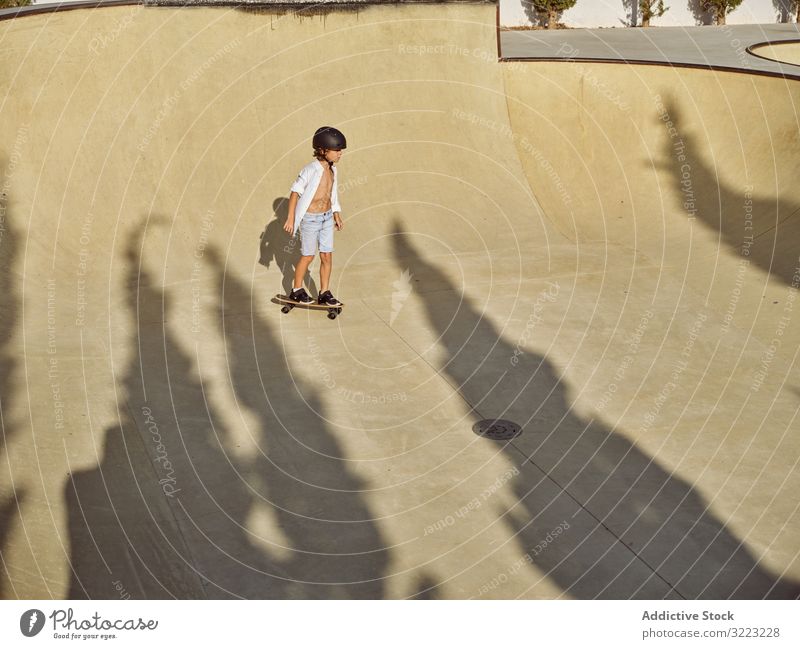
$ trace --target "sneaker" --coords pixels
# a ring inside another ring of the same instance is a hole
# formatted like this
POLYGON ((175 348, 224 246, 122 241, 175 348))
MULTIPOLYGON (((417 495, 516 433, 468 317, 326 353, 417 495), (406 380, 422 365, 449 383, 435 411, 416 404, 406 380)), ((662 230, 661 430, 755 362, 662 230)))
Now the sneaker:
POLYGON ((290 300, 304 304, 308 304, 313 302, 313 300, 307 293, 304 288, 300 287, 302 288, 292 291, 288 296, 290 300))
POLYGON ((333 307, 339 306, 343 304, 332 295, 330 290, 324 292, 318 296, 318 304, 333 307))

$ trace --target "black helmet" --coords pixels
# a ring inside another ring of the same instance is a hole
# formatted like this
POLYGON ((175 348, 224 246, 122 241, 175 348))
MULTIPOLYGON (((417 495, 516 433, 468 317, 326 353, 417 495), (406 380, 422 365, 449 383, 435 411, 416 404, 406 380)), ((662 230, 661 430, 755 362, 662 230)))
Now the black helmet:
POLYGON ((323 126, 315 132, 311 145, 315 148, 330 150, 339 150, 347 148, 346 139, 343 133, 334 127, 327 126, 323 126))

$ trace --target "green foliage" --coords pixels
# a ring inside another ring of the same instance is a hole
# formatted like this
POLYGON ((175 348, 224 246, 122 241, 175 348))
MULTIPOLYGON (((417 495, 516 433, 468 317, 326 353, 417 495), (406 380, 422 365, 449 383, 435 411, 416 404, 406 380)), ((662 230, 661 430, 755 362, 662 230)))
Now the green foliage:
POLYGON ((537 11, 545 13, 552 11, 561 12, 571 8, 576 4, 577 0, 532 0, 532 4, 537 11))
POLYGON ((0 0, 0 8, 8 8, 26 6, 30 5, 31 0, 0 0))
POLYGON ((739 7, 743 0, 703 0, 703 8, 707 10, 712 9, 716 10, 718 14, 722 13, 722 15, 729 13, 739 7))
POLYGON ((649 20, 650 18, 663 16, 669 8, 664 6, 664 0, 639 0, 639 7, 643 20, 649 20))

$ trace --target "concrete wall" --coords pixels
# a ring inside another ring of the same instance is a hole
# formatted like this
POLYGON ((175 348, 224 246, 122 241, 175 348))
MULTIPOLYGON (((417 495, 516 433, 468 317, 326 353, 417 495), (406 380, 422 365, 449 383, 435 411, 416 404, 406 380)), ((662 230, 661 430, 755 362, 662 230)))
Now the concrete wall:
MULTIPOLYGON (((34 599, 74 595, 116 597, 111 580, 95 567, 81 530, 91 527, 118 580, 137 585, 134 597, 202 594, 194 574, 183 579, 185 550, 172 530, 163 533, 179 566, 159 552, 163 545, 149 541, 136 550, 161 582, 140 575, 102 519, 107 511, 95 506, 88 524, 75 518, 78 496, 65 497, 66 483, 91 484, 123 445, 114 385, 138 408, 145 396, 125 378, 131 363, 138 367, 139 349, 156 349, 161 361, 146 358, 148 405, 155 417, 195 417, 204 407, 198 403, 172 405, 163 370, 168 348, 171 377, 201 395, 196 380, 176 379, 175 362, 188 369, 187 357, 176 346, 193 351, 198 340, 214 358, 225 358, 227 343, 220 332, 218 288, 223 274, 244 302, 225 311, 250 315, 250 287, 257 287, 259 312, 286 326, 267 296, 285 290, 287 259, 298 250, 280 228, 289 188, 299 169, 311 159, 311 136, 318 125, 333 123, 347 134, 349 146, 341 165, 341 202, 348 229, 336 241, 338 293, 355 296, 385 294, 375 313, 392 313, 392 284, 410 262, 398 267, 394 228, 414 232, 414 251, 447 260, 461 286, 489 285, 489 293, 504 298, 528 294, 520 278, 541 275, 549 253, 530 255, 532 248, 560 240, 537 210, 512 141, 486 128, 470 128, 474 116, 507 125, 503 75, 496 57, 495 11, 493 5, 377 6, 311 18, 217 8, 175 9, 132 6, 43 14, 5 22, 0 87, 0 184, 5 192, 0 233, 0 397, 4 425, 0 443, 0 565, 10 566, 8 581, 0 566, 0 597, 17 592, 34 599), (58 322, 59 403, 63 403, 64 428, 55 431, 46 341, 48 280, 57 278, 51 321, 58 322), (51 450, 47 486, 35 470, 30 438, 41 430, 51 450), (6 525, 10 494, 25 492, 22 519, 6 525), (153 344, 152 322, 161 333, 162 290, 153 284, 168 286, 163 307, 174 329, 153 344), (84 390, 91 395, 96 437, 88 431, 84 390), (49 391, 29 402, 23 380, 49 391), (71 557, 68 565, 62 547, 73 531, 71 557), (517 286, 497 279, 499 272, 513 273, 517 286), (42 46, 28 53, 36 33, 42 46), (142 331, 134 322, 134 312, 142 313, 142 331), (45 516, 34 503, 48 503, 45 516)), ((122 521, 115 529, 134 527, 140 492, 116 473, 111 500, 122 521)), ((377 319, 351 300, 347 320, 359 326, 354 347, 372 351, 377 319)), ((144 497, 159 520, 169 520, 169 502, 149 478, 144 497)), ((490 562, 481 583, 504 570, 520 556, 510 543, 509 553, 490 562)), ((280 334, 269 325, 271 333, 258 336, 260 346, 284 357, 280 334)), ((134 458, 123 463, 146 468, 145 446, 127 436, 134 458)), ((305 424, 295 408, 287 420, 319 436, 315 412, 305 424)), ((238 593, 247 578, 231 570, 219 578, 238 593)), ((443 575, 461 572, 468 559, 454 555, 443 575)), ((208 430, 195 420, 188 425, 195 440, 206 439, 208 430)), ((302 335, 326 320, 301 315, 302 335)), ((124 412, 121 430, 135 437, 138 424, 124 412)), ((428 480, 431 502, 447 490, 445 485, 428 480)), ((278 594, 259 572, 260 596, 278 594)), ((413 488, 403 509, 412 510, 421 497, 413 488)), ((281 385, 293 390, 300 379, 278 376, 281 385)), ((177 467, 180 442, 175 439, 169 455, 177 467)), ((450 445, 438 462, 443 465, 457 454, 450 445)), ((545 575, 525 574, 523 590, 545 575)), ((442 545, 435 534, 430 556, 440 556, 442 545)), ((414 555, 405 566, 398 554, 398 570, 414 570, 414 555)), ((390 470, 410 472, 392 455, 390 470)), ((157 537, 152 525, 137 525, 142 534, 157 537)), ((321 395, 349 405, 331 388, 321 395)), ((440 423, 414 426, 425 436, 440 423)), ((206 386, 209 403, 224 394, 206 386)), ((470 415, 452 410, 452 422, 470 415)), ((315 364, 303 361, 297 365, 318 372, 315 364)), ((302 341, 285 347, 306 352, 302 341)), ((219 411, 238 412, 232 401, 219 411)), ((270 397, 291 405, 297 398, 270 397)), ((394 340, 381 349, 400 348, 394 340)), ((400 537, 385 544, 401 547, 400 537)))
POLYGON ((403 598, 432 583, 438 597, 695 597, 725 598, 744 583, 748 597, 765 593, 779 573, 800 581, 796 503, 800 483, 796 423, 800 328, 790 323, 800 231, 799 84, 782 79, 653 66, 497 61, 493 5, 379 7, 312 17, 226 10, 122 7, 37 15, 3 23, 3 71, 0 77, 0 271, 0 597, 117 599, 119 582, 135 597, 403 598), (337 235, 334 290, 349 303, 337 324, 297 312, 287 319, 267 299, 282 287, 296 252, 280 228, 290 183, 310 155, 311 130, 326 122, 343 127, 350 145, 341 164, 344 232, 337 235), (528 427, 514 447, 476 438, 464 428, 478 410, 474 403, 528 427), (373 394, 409 394, 402 406, 355 404, 336 390, 367 385, 373 394), (492 500, 434 534, 425 533, 487 488, 498 490, 492 500), (165 495, 156 443, 167 449, 180 486, 180 503, 165 495), (536 543, 567 518, 575 528, 537 556, 536 543), (400 275, 419 280, 393 323, 400 275), (494 481, 519 463, 519 473, 499 490, 494 481), (510 585, 482 593, 500 574, 510 585))
POLYGON ((766 58, 796 65, 800 65, 800 43, 779 43, 781 44, 768 45, 752 48, 753 53, 766 58))
MULTIPOLYGON (((578 0, 577 4, 562 15, 561 22, 571 27, 621 27, 631 23, 631 5, 638 6, 638 0, 578 0)), ((728 16, 727 23, 732 24, 755 24, 784 22, 784 16, 792 16, 792 10, 785 8, 791 0, 745 0, 740 6, 728 16)), ((699 9, 700 0, 666 0, 665 4, 670 8, 662 18, 652 20, 650 25, 669 26, 691 26, 711 23, 711 16, 699 9)), ((509 26, 531 25, 531 3, 527 0, 499 0, 501 8, 501 24, 509 26)), ((635 24, 641 23, 637 8, 635 24)))
MULTIPOLYGON (((579 242, 609 241, 644 254, 664 268, 686 269, 685 281, 723 313, 742 263, 770 274, 779 293, 792 282, 798 265, 797 238, 800 231, 800 191, 795 180, 800 172, 800 161, 795 153, 800 142, 796 107, 800 102, 800 84, 769 77, 668 67, 580 63, 530 62, 505 66, 510 122, 530 186, 541 208, 567 237, 579 242)), ((756 309, 765 294, 759 288, 748 298, 758 315, 747 320, 751 335, 771 340, 775 325, 756 322, 765 315, 756 309)))

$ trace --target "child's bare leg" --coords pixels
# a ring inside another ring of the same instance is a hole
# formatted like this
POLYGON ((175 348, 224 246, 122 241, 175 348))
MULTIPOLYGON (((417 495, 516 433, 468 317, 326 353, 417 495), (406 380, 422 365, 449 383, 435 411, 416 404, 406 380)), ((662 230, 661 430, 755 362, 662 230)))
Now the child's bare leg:
POLYGON ((293 289, 300 288, 303 284, 303 280, 314 257, 313 254, 309 256, 301 256, 297 264, 295 271, 295 275, 293 289))
POLYGON ((330 277, 332 268, 332 253, 326 253, 320 252, 320 293, 323 293, 328 290, 330 277))

